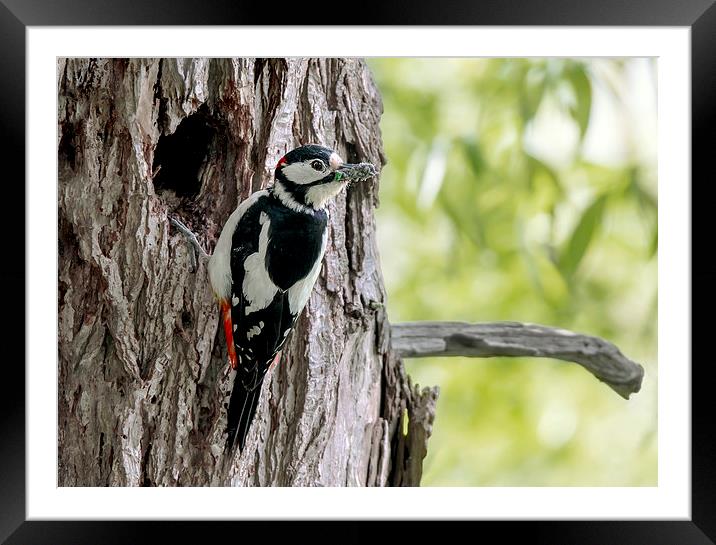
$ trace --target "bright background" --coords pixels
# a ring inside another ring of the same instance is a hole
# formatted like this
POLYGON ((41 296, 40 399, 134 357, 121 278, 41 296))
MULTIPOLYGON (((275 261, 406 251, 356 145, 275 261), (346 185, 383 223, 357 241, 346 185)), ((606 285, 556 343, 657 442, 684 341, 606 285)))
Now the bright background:
POLYGON ((646 368, 642 390, 627 402, 578 365, 546 359, 516 358, 475 359, 450 357, 406 361, 409 373, 417 384, 441 386, 435 423, 424 467, 423 485, 470 486, 657 486, 657 93, 657 62, 653 59, 454 59, 374 58, 369 61, 384 100, 382 131, 388 163, 382 173, 378 219, 379 243, 391 321, 430 320, 498 321, 517 320, 557 326, 604 337, 646 368))

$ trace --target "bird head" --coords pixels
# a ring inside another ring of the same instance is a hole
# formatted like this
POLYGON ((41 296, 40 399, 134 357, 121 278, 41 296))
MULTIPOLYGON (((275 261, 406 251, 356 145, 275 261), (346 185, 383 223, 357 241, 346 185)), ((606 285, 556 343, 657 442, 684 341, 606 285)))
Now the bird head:
POLYGON ((322 209, 350 182, 366 180, 376 175, 376 168, 371 163, 348 164, 334 150, 319 145, 309 144, 294 149, 279 160, 275 170, 275 179, 272 191, 285 205, 296 210, 322 209))

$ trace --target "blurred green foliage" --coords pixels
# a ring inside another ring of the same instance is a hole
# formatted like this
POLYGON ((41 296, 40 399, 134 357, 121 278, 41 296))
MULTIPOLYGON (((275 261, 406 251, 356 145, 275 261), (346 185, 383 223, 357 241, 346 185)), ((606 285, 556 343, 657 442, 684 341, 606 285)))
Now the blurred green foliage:
POLYGON ((433 435, 424 467, 424 485, 507 486, 655 486, 657 482, 657 300, 656 63, 649 59, 445 59, 378 58, 368 60, 383 98, 382 132, 388 163, 382 173, 378 217, 379 246, 388 295, 388 311, 392 322, 414 320, 525 321, 557 326, 604 337, 646 368, 642 391, 626 402, 577 365, 545 359, 422 359, 405 362, 415 383, 441 386, 433 435))

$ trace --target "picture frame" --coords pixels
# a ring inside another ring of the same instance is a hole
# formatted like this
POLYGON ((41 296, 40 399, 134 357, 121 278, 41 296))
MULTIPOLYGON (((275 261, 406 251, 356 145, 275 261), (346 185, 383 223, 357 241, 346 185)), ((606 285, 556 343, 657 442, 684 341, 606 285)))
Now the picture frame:
MULTIPOLYGON (((545 521, 481 523, 507 537, 529 536, 530 542, 627 543, 713 543, 716 538, 715 435, 709 418, 711 385, 706 347, 708 320, 704 314, 715 298, 711 289, 716 273, 708 261, 708 239, 710 232, 705 208, 711 201, 705 192, 715 169, 707 162, 716 142, 714 137, 716 72, 716 9, 713 0, 671 2, 657 5, 642 0, 626 5, 615 0, 588 5, 542 0, 528 3, 520 11, 506 5, 464 3, 460 8, 435 13, 433 6, 414 6, 407 15, 395 6, 383 6, 378 12, 381 23, 491 25, 687 26, 691 28, 692 107, 692 295, 692 345, 693 350, 692 379, 692 512, 691 521, 545 521)), ((5 53, 0 60, 4 81, 0 112, 4 155, 14 172, 6 177, 7 202, 25 202, 24 180, 25 132, 25 96, 25 31, 27 26, 70 25, 258 24, 260 15, 251 7, 223 1, 199 13, 191 3, 156 2, 130 7, 104 0, 85 5, 81 2, 5 2, 0 7, 0 42, 5 53)), ((24 344, 15 342, 6 344, 21 353, 18 358, 8 358, 5 393, 0 399, 0 408, 4 417, 0 480, 4 484, 0 537, 8 543, 108 543, 158 535, 165 539, 197 540, 209 532, 233 532, 240 522, 97 522, 67 521, 43 522, 26 520, 24 423, 25 419, 25 373, 16 360, 24 357, 24 344)), ((24 321, 12 309, 22 308, 20 284, 27 290, 39 288, 25 283, 24 238, 6 229, 6 251, 17 260, 6 272, 6 312, 3 318, 8 341, 25 337, 25 327, 44 327, 41 317, 24 314, 24 321)), ((25 226, 25 207, 9 206, 6 212, 6 226, 25 226)), ((355 24, 376 24, 365 8, 350 23, 355 24)), ((317 24, 316 14, 306 13, 303 20, 292 18, 292 24, 317 24)), ((424 532, 420 524, 411 524, 412 532, 424 532)), ((268 522, 253 530, 269 532, 268 522)))

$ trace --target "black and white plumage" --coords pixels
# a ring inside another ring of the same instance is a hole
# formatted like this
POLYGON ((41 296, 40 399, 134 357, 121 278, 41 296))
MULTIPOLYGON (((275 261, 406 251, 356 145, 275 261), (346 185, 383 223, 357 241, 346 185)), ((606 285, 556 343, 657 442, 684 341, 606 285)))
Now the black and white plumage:
POLYGON ((209 274, 212 287, 222 306, 230 361, 236 372, 228 410, 228 444, 230 448, 238 438, 239 449, 243 449, 249 427, 255 413, 264 376, 284 344, 296 321, 306 304, 319 274, 327 240, 328 214, 324 207, 351 181, 366 179, 375 175, 375 167, 366 163, 356 165, 345 164, 333 150, 317 145, 306 145, 293 150, 284 156, 276 167, 274 184, 269 189, 255 192, 232 213, 223 229, 209 263, 209 274))

